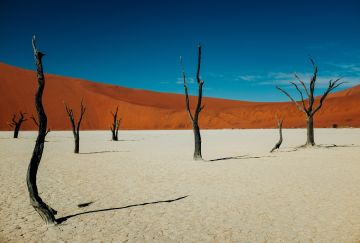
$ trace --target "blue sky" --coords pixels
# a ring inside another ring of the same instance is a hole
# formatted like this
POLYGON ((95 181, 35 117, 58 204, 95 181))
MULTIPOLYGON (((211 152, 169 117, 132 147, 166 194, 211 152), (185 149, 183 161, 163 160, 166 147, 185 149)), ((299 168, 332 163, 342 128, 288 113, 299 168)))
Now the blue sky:
MULTIPOLYGON (((343 88, 360 84, 360 1, 209 1, 141 1, 137 0, 115 1, 20 1, 2 0, 0 4, 0 61, 13 65, 29 69, 34 69, 33 57, 31 45, 31 35, 36 34, 40 50, 46 53, 44 60, 45 72, 124 86, 166 92, 183 93, 179 56, 183 57, 188 76, 194 76, 196 69, 197 43, 203 43, 203 58, 201 75, 205 82, 203 91, 206 96, 255 101, 286 101, 286 97, 274 88, 276 84, 291 89, 287 82, 292 79, 295 71, 307 82, 313 69, 307 57, 312 56, 319 66, 318 92, 322 91, 329 79, 341 76, 348 82, 343 88)), ((196 93, 196 84, 190 84, 191 93, 196 93)))

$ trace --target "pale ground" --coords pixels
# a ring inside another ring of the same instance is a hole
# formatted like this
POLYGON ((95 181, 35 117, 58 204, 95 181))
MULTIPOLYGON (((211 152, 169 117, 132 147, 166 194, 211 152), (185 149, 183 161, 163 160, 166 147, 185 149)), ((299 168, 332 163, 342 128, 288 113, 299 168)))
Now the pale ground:
POLYGON ((316 143, 323 144, 351 145, 342 147, 300 149, 292 152, 292 148, 304 142, 306 133, 304 129, 285 130, 283 148, 280 152, 268 153, 277 140, 277 130, 213 130, 203 131, 203 158, 209 160, 235 156, 247 156, 243 158, 209 161, 192 161, 193 143, 192 131, 120 131, 120 142, 111 142, 109 131, 81 132, 80 154, 74 154, 72 132, 50 132, 38 175, 38 186, 44 201, 57 210, 59 218, 84 212, 89 212, 71 217, 58 226, 47 227, 29 204, 25 180, 26 172, 36 136, 35 132, 20 132, 20 139, 12 139, 9 132, 0 132, 0 242, 11 242, 211 242, 360 242, 360 129, 316 129, 316 143), (88 207, 79 208, 77 204, 92 202, 88 207), (172 202, 157 202, 178 198, 182 198, 172 202), (139 205, 153 202, 159 203, 139 205))

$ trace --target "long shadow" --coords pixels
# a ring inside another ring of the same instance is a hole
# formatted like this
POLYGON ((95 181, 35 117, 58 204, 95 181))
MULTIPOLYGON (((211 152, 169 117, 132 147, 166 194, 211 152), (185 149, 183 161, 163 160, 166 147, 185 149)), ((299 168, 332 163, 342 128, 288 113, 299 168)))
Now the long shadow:
POLYGON ((274 156, 253 156, 243 155, 242 156, 238 156, 226 157, 214 159, 208 160, 206 161, 211 162, 226 160, 237 159, 257 159, 267 157, 276 157, 274 156))
MULTIPOLYGON (((282 150, 274 151, 278 153, 285 152, 293 152, 305 149, 320 148, 324 148, 328 149, 337 148, 356 147, 360 147, 360 145, 350 144, 344 144, 340 145, 332 144, 320 144, 312 146, 301 145, 296 147, 292 147, 286 148, 290 150, 282 150)), ((284 149, 286 149, 285 147, 284 149)))
POLYGON ((117 210, 119 210, 129 208, 143 206, 154 204, 165 203, 169 203, 174 202, 179 200, 184 199, 188 197, 188 194, 187 196, 183 196, 175 199, 165 200, 150 202, 145 203, 135 204, 130 205, 121 207, 110 208, 95 210, 87 211, 70 215, 60 218, 56 220, 58 224, 64 222, 70 218, 75 217, 81 215, 93 213, 110 211, 117 210))
POLYGON ((298 150, 297 148, 291 148, 288 150, 281 150, 273 151, 274 154, 279 153, 283 153, 294 152, 298 150))
POLYGON ((359 145, 351 144, 341 144, 343 145, 339 144, 341 145, 331 144, 321 144, 317 145, 317 147, 324 148, 331 148, 346 147, 360 147, 359 145))
POLYGON ((79 209, 80 208, 86 207, 94 203, 93 201, 89 201, 91 202, 81 203, 77 205, 79 209))
POLYGON ((130 152, 128 151, 118 151, 112 150, 114 151, 102 151, 88 152, 82 152, 78 154, 91 154, 106 153, 111 153, 126 152, 130 152))

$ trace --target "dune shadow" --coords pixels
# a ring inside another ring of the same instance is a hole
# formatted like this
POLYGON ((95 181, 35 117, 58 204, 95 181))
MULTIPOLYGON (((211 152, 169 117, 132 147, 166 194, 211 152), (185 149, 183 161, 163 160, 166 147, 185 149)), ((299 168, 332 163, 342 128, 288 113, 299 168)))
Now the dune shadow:
POLYGON ((164 200, 149 202, 142 203, 129 205, 120 207, 109 208, 94 210, 82 212, 70 215, 56 219, 57 223, 59 224, 73 217, 79 216, 80 215, 89 214, 93 213, 110 211, 117 210, 125 209, 134 207, 138 207, 143 206, 156 204, 163 203, 169 203, 177 201, 184 199, 188 197, 188 195, 180 197, 174 199, 164 200))
POLYGON ((219 158, 208 160, 205 161, 209 162, 213 162, 226 160, 239 159, 258 159, 266 157, 276 157, 274 156, 256 156, 240 155, 242 156, 237 156, 225 157, 219 158))
POLYGON ((92 154, 107 153, 113 153, 126 152, 130 152, 128 151, 121 151, 111 150, 113 151, 109 150, 104 150, 106 151, 101 151, 87 152, 81 152, 78 154, 92 154))

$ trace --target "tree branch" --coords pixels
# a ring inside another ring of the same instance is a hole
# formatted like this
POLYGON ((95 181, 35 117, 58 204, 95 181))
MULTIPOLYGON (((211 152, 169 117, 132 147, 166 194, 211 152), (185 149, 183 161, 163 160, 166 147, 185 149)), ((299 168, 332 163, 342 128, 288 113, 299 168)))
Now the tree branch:
POLYGON ((198 87, 198 96, 197 105, 195 113, 195 120, 197 120, 198 115, 201 110, 202 96, 202 88, 204 81, 200 79, 200 75, 201 59, 202 47, 199 43, 198 50, 198 59, 197 72, 196 79, 197 77, 198 87))
POLYGON ((282 129, 283 119, 285 118, 279 118, 276 113, 275 116, 277 123, 279 131, 279 140, 271 150, 270 153, 272 153, 275 149, 279 149, 281 145, 283 140, 282 133, 282 129))
POLYGON ((308 112, 311 112, 313 104, 314 104, 314 92, 316 80, 317 78, 318 68, 313 59, 311 58, 310 57, 310 61, 314 69, 314 72, 312 77, 310 81, 310 90, 309 101, 309 105, 308 112))
POLYGON ((38 127, 39 125, 36 119, 32 114, 30 118, 31 119, 32 119, 35 125, 38 127))
POLYGON ((342 79, 340 78, 339 78, 334 81, 330 80, 329 83, 327 90, 324 93, 320 99, 318 106, 316 107, 312 113, 313 116, 322 106, 323 104, 323 102, 331 91, 343 84, 347 82, 338 82, 342 79))
POLYGON ((122 118, 118 119, 117 122, 116 133, 118 133, 118 129, 119 130, 122 119, 122 118))
POLYGON ((303 109, 307 114, 308 110, 306 108, 305 102, 304 101, 303 94, 299 88, 296 83, 293 82, 289 82, 294 85, 296 89, 299 93, 300 94, 303 107, 303 109))
POLYGON ((276 88, 286 95, 291 101, 295 103, 295 104, 299 110, 306 113, 307 111, 296 102, 286 91, 277 86, 276 87, 276 88))
POLYGON ((67 105, 64 101, 65 108, 70 120, 72 127, 74 136, 76 136, 76 127, 74 118, 73 114, 73 110, 67 106, 67 105))
POLYGON ((80 117, 77 124, 77 133, 79 133, 80 125, 83 118, 83 116, 86 110, 86 106, 83 105, 83 99, 81 100, 80 109, 80 117))
POLYGON ((185 70, 182 59, 181 55, 180 58, 180 63, 182 70, 182 74, 184 86, 185 95, 186 99, 186 108, 189 116, 192 121, 194 121, 194 119, 190 109, 190 104, 189 100, 188 89, 186 81, 186 77, 185 70))
POLYGON ((309 99, 310 95, 307 88, 305 84, 299 77, 295 72, 295 75, 294 75, 296 79, 300 82, 306 93, 309 99))

